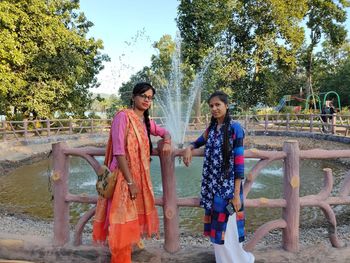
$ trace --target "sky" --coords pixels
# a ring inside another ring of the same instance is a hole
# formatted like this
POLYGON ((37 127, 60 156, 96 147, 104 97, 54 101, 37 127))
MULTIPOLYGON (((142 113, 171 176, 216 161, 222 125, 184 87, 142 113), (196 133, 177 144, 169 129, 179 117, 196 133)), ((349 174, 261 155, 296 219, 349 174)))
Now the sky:
POLYGON ((130 76, 140 70, 145 66, 149 66, 152 54, 156 54, 156 50, 151 45, 160 39, 164 34, 170 34, 174 39, 177 31, 176 20, 178 0, 130 0, 126 1, 116 0, 80 0, 80 11, 84 13, 88 20, 93 22, 94 26, 90 28, 89 37, 103 40, 104 48, 102 52, 107 54, 111 57, 111 62, 105 63, 105 69, 100 72, 98 79, 101 84, 100 87, 90 90, 95 93, 100 93, 117 94, 118 90, 122 83, 128 81, 130 76))
MULTIPOLYGON (((80 11, 85 13, 87 19, 93 22, 94 26, 90 28, 89 36, 94 38, 103 40, 105 49, 102 52, 110 56, 111 62, 105 63, 105 69, 100 72, 98 79, 101 84, 100 87, 90 90, 95 93, 100 93, 117 94, 119 88, 123 82, 127 82, 131 75, 142 69, 145 66, 149 66, 152 54, 156 54, 156 50, 151 45, 160 39, 163 35, 167 34, 171 35, 174 39, 177 32, 176 19, 179 0, 130 0, 126 1, 118 0, 80 0, 80 11)), ((348 17, 346 25, 348 31, 350 32, 350 13, 348 8, 348 17)))

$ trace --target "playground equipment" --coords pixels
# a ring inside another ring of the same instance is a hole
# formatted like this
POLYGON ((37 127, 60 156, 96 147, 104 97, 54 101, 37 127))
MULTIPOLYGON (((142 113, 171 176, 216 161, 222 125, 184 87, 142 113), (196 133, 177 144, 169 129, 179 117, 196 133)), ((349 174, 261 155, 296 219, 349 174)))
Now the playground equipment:
POLYGON ((286 103, 291 101, 292 100, 302 101, 305 100, 305 99, 298 97, 294 95, 284 95, 280 100, 278 104, 274 109, 278 112, 286 105, 286 103))
POLYGON ((285 105, 287 100, 286 97, 286 96, 290 96, 291 95, 286 95, 282 97, 278 104, 275 108, 275 109, 278 113, 285 105))
POLYGON ((305 108, 307 111, 310 107, 310 104, 316 104, 315 110, 316 109, 318 109, 321 114, 322 106, 325 105, 328 107, 328 103, 333 100, 333 97, 330 101, 329 96, 334 95, 337 99, 337 105, 336 105, 339 110, 341 110, 340 96, 334 91, 329 91, 327 92, 323 92, 316 94, 310 94, 306 99, 302 98, 292 95, 284 95, 280 100, 278 104, 274 109, 278 112, 286 105, 286 103, 292 100, 303 101, 305 101, 305 108))
POLYGON ((311 98, 312 100, 315 99, 317 106, 317 101, 318 103, 318 108, 320 111, 321 112, 323 104, 324 105, 328 107, 329 106, 328 104, 330 100, 328 99, 327 101, 327 97, 330 95, 335 95, 337 99, 337 108, 338 108, 340 112, 341 110, 340 96, 334 91, 330 91, 328 92, 323 92, 316 94, 312 95, 311 93, 307 98, 305 104, 305 109, 309 109, 310 102, 311 98), (323 96, 323 103, 321 97, 319 96, 323 96))

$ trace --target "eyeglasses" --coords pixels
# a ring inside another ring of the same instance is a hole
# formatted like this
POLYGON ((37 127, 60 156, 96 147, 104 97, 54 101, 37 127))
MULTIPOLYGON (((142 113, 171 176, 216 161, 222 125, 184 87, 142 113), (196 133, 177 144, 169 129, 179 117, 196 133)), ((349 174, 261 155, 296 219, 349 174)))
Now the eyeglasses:
POLYGON ((138 96, 144 99, 145 100, 151 101, 155 98, 152 96, 148 96, 145 94, 139 94, 136 96, 138 96))

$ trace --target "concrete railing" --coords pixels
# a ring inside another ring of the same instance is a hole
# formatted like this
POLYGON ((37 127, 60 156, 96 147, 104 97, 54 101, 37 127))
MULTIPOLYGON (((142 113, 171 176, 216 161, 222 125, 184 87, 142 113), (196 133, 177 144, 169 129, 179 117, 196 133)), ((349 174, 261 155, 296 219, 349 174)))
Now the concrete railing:
MULTIPOLYGON (((245 207, 265 207, 268 214, 268 208, 282 208, 282 218, 267 222, 258 228, 251 239, 247 243, 245 247, 250 252, 260 240, 272 230, 277 229, 282 229, 282 245, 285 250, 295 252, 299 251, 299 220, 301 207, 317 207, 321 209, 328 221, 329 236, 331 244, 335 247, 343 246, 337 237, 336 217, 331 205, 350 205, 350 173, 348 173, 337 196, 331 196, 333 185, 332 169, 324 169, 324 187, 320 192, 313 195, 299 196, 300 183, 299 164, 299 159, 321 159, 350 158, 350 150, 324 150, 320 149, 308 150, 299 150, 298 141, 285 141, 282 151, 274 151, 246 150, 245 157, 259 159, 255 166, 250 170, 244 184, 245 207), (275 160, 283 160, 284 170, 282 199, 271 199, 267 198, 251 199, 247 198, 254 182, 262 169, 275 160)), ((97 196, 74 195, 68 192, 69 168, 68 156, 79 156, 83 158, 98 172, 100 165, 94 156, 104 156, 104 149, 98 148, 82 148, 78 149, 68 148, 65 143, 55 143, 53 147, 53 172, 51 177, 54 185, 54 245, 62 246, 69 242, 69 203, 73 202, 84 203, 97 203, 97 196)), ((156 198, 156 205, 163 206, 164 224, 165 250, 172 253, 176 252, 180 249, 179 240, 180 233, 179 228, 179 207, 199 207, 199 197, 178 198, 176 191, 175 162, 175 157, 181 155, 182 150, 173 149, 172 154, 168 156, 158 155, 157 149, 154 154, 160 158, 163 192, 163 196, 156 198)), ((73 244, 77 245, 81 244, 83 228, 96 212, 94 207, 83 215, 76 225, 73 244)), ((195 156, 203 156, 201 149, 193 151, 195 156)), ((162 149, 162 142, 158 142, 158 149, 162 149)))

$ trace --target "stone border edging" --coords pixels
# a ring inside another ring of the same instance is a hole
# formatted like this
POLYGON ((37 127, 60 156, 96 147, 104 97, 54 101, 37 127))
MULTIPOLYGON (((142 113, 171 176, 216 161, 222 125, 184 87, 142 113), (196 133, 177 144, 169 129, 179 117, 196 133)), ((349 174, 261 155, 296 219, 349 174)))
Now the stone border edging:
POLYGON ((330 134, 322 134, 306 132, 301 132, 281 131, 267 131, 269 132, 261 131, 249 131, 248 129, 248 135, 253 136, 278 136, 299 137, 303 137, 320 140, 324 140, 343 143, 348 144, 350 144, 350 138, 348 137, 339 136, 330 134))
POLYGON ((11 261, 7 262, 44 262, 48 263, 83 262, 90 263, 97 262, 105 262, 110 260, 110 253, 108 248, 100 246, 84 245, 77 247, 70 245, 63 247, 53 247, 51 240, 39 239, 35 239, 29 242, 28 237, 19 238, 17 237, 9 237, 1 238, 0 236, 0 258, 4 258, 11 261))

